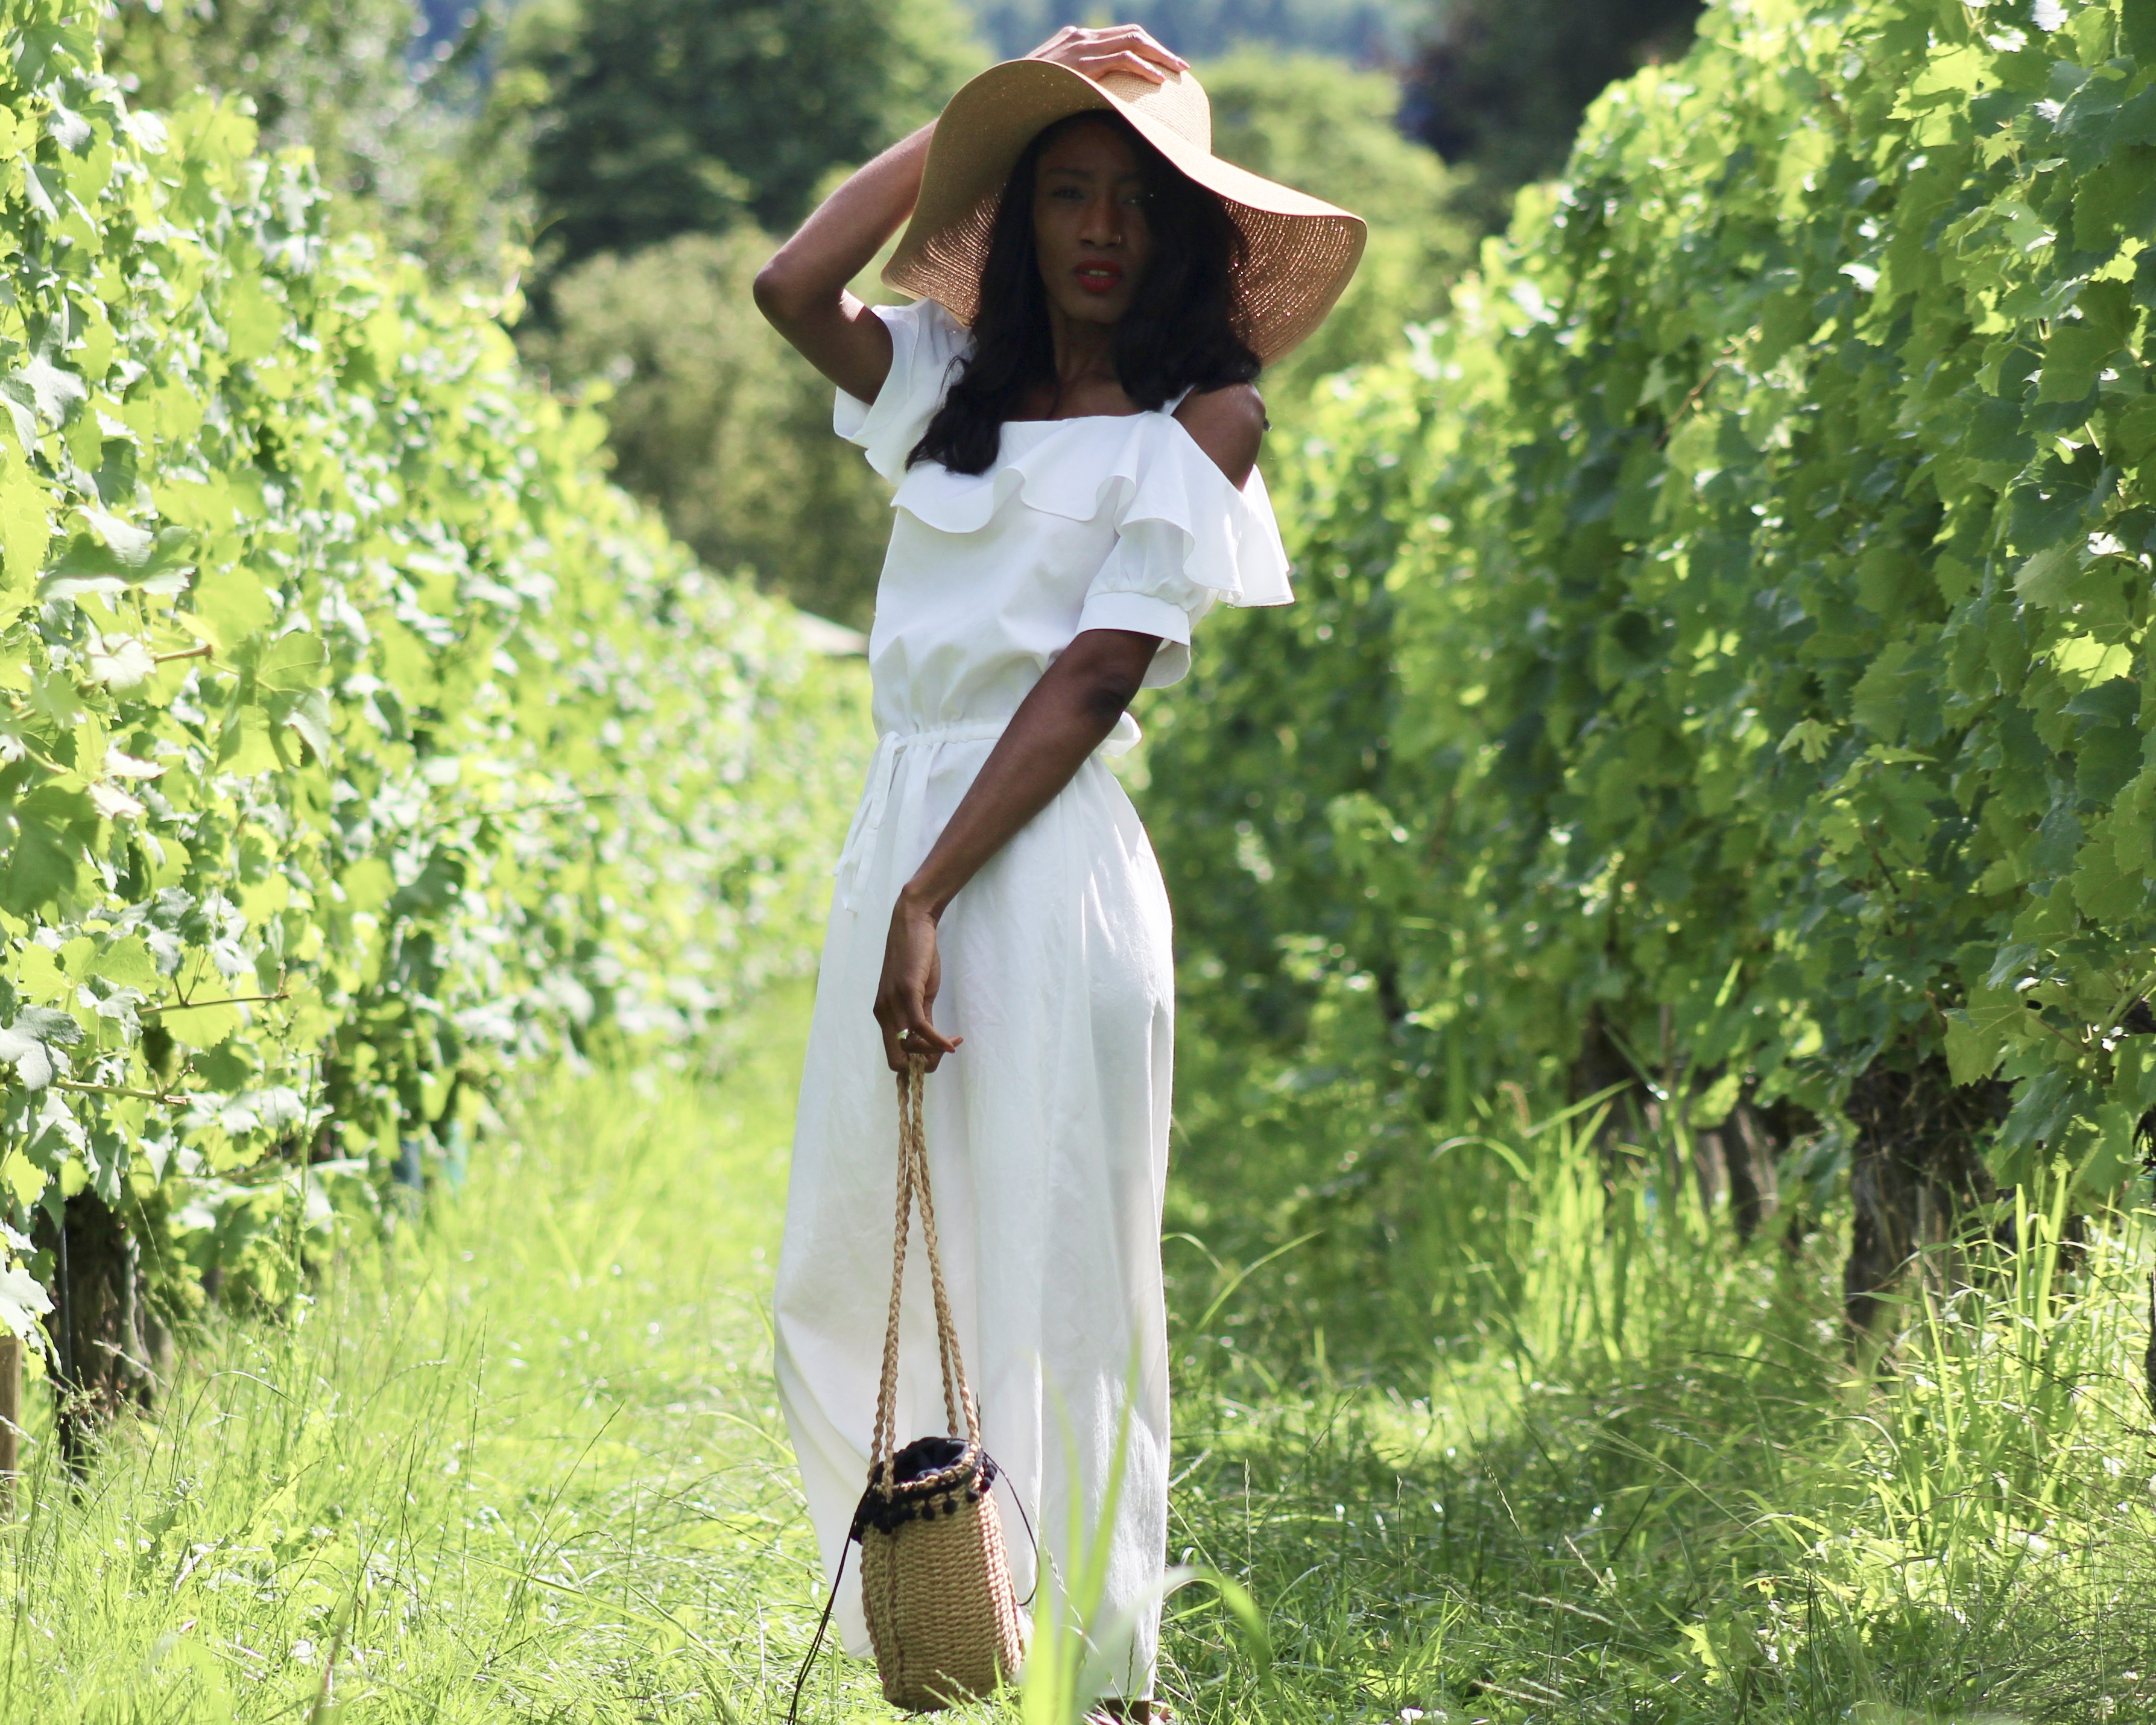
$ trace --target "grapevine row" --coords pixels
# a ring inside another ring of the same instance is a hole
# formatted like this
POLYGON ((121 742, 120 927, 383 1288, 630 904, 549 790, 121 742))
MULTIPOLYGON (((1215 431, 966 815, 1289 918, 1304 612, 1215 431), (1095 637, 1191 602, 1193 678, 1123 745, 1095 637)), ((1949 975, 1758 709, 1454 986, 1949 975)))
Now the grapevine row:
POLYGON ((96 63, 96 11, 58 0, 4 0, 0 17, 0 1327, 26 1334, 49 1306, 60 1225, 81 1194, 122 1219, 151 1279, 182 1298, 207 1275, 275 1296, 290 1286, 291 1230, 322 1225, 340 1187, 363 1201, 391 1168, 460 1152, 511 1062, 628 1039, 687 1040, 805 956, 826 886, 815 865, 853 773, 854 683, 806 651, 784 608, 702 572, 603 478, 599 423, 521 382, 496 305, 444 296, 362 234, 336 239, 306 158, 256 155, 249 120, 207 100, 163 118, 132 111, 96 63))
POLYGON ((1963 6, 1958 0, 1737 0, 1710 9, 1690 57, 1618 86, 1592 113, 1563 182, 1523 194, 1509 236, 1401 357, 1342 388, 1291 465, 1304 603, 1291 620, 1229 619, 1204 694, 1163 716, 1151 805, 1194 963, 1222 981, 1191 1006, 1296 1049, 1305 1066, 1388 1070, 1434 1110, 1513 1078, 1594 1088, 1612 1070, 1642 1074, 1710 1126, 1744 1097, 1843 1121, 1868 1076, 1933 1074, 1975 1099, 1993 1178, 2012 1182, 2061 1160, 2097 1193, 2125 1178, 2156 1088, 2146 996, 2156 982, 2156 682, 2148 660, 2156 531, 2156 12, 2125 0, 1963 6))

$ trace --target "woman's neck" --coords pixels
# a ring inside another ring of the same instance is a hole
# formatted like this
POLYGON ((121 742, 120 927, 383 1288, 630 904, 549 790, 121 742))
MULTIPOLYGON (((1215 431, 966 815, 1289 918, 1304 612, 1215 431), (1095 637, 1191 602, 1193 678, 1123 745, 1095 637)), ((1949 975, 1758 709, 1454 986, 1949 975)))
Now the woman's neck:
POLYGON ((1104 383, 1120 386, 1114 348, 1117 326, 1073 320, 1051 304, 1049 310, 1055 379, 1059 396, 1067 397, 1073 393, 1104 383))

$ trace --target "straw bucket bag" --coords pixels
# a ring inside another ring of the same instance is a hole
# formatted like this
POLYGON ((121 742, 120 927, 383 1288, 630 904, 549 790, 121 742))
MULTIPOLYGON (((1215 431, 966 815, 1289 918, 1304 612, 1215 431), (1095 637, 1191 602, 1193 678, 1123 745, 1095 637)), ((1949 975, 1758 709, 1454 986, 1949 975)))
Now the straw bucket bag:
MULTIPOLYGON (((1000 1518, 991 1492, 998 1470, 983 1446, 978 1410, 966 1378, 941 1268, 922 1123, 924 1060, 914 1055, 898 1080, 900 1134, 893 1276, 868 1482, 850 1529, 849 1543, 861 1546, 860 1580, 865 1615, 886 1697, 903 1710, 931 1712, 987 1694, 1018 1674, 1025 1651, 1021 1607, 1010 1579, 1000 1518), (946 1406, 947 1435, 923 1437, 895 1449, 900 1309, 911 1205, 917 1198, 928 1260, 946 1406)), ((839 1586, 837 1579, 795 1691, 789 1725, 831 1614, 839 1586)))

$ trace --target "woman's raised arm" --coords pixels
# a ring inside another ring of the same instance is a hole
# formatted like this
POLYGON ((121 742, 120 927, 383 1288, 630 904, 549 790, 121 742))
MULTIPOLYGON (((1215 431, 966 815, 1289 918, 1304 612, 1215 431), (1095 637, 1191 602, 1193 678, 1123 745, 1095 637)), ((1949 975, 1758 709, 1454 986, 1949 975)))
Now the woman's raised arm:
POLYGON ((933 129, 932 122, 886 151, 844 181, 759 272, 753 285, 756 302, 768 321, 832 382, 861 401, 875 401, 889 372, 893 352, 889 331, 872 311, 846 288, 907 218, 914 207, 933 129))

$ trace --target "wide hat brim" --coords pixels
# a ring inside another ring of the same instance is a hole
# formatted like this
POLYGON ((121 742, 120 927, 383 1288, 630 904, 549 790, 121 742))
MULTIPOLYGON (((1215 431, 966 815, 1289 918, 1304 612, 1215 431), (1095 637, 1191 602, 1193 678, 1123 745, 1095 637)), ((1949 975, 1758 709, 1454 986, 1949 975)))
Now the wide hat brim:
POLYGON ((968 83, 947 105, 931 142, 916 208, 882 275, 886 284, 917 298, 933 298, 968 326, 978 313, 982 267, 1000 195, 1019 156, 1044 128, 1074 113, 1100 110, 1120 115, 1187 177, 1217 194, 1245 235, 1247 251, 1237 278, 1240 331, 1262 362, 1272 365, 1319 327, 1351 279, 1363 249, 1368 228, 1360 217, 1224 161, 1211 153, 1209 105, 1194 76, 1172 73, 1158 85, 1133 74, 1115 74, 1099 82, 1059 64, 1024 59, 996 65, 968 83))

